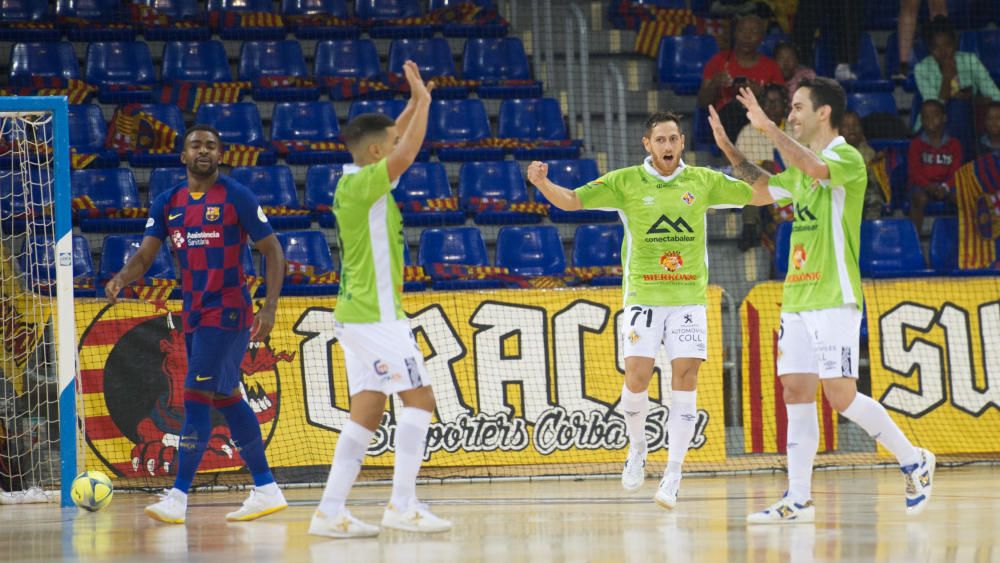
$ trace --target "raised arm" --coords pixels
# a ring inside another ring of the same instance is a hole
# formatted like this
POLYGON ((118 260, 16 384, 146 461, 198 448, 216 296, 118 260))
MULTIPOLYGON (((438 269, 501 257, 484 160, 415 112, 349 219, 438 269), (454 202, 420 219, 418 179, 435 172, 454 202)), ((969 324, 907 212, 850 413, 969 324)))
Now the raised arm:
POLYGON ((810 177, 819 180, 830 179, 829 168, 818 155, 789 136, 767 117, 754 95, 749 89, 741 88, 736 98, 747 108, 747 116, 752 126, 762 131, 772 142, 779 151, 784 162, 789 166, 793 166, 801 170, 810 177))
POLYGON ((112 277, 105 286, 105 293, 109 303, 113 304, 117 303, 117 296, 123 288, 140 278, 148 271, 161 247, 162 242, 159 238, 145 235, 138 250, 126 263, 119 272, 112 277))
MULTIPOLYGON (((418 99, 411 95, 404 109, 396 119, 395 123, 396 123, 397 130, 400 135, 404 134, 412 120, 413 115, 416 109, 418 99)), ((426 83, 426 88, 429 93, 434 89, 434 82, 426 83)))
POLYGON ((582 204, 578 196, 575 191, 558 185, 550 181, 547 177, 548 169, 548 165, 538 161, 534 161, 528 167, 527 172, 528 180, 542 192, 548 201, 560 209, 568 211, 573 211, 582 209, 582 204))
POLYGON ((728 137, 717 113, 714 108, 709 107, 709 122, 717 145, 732 165, 732 175, 750 184, 753 189, 753 195, 749 203, 754 206, 767 205, 773 203, 774 199, 771 195, 767 183, 772 175, 759 166, 750 162, 743 153, 736 148, 728 137))
MULTIPOLYGON (((415 160, 423 144, 426 132, 429 107, 431 99, 430 92, 421 78, 416 64, 408 60, 404 65, 404 73, 410 86, 411 100, 409 105, 413 106, 411 113, 405 116, 405 120, 397 119, 397 132, 400 136, 397 144, 387 158, 387 171, 391 182, 397 180, 415 160), (405 127, 405 131, 399 130, 401 122, 405 127)), ((400 119, 404 117, 401 113, 400 119)))

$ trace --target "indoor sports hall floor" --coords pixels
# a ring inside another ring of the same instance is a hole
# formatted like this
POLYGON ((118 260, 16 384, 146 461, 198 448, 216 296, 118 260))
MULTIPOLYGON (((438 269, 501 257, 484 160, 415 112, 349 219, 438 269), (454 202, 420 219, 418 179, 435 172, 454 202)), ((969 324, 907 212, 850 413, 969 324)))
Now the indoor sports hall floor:
MULTIPOLYGON (((377 561, 505 561, 701 561, 810 562, 815 561, 1000 562, 1000 466, 979 465, 938 470, 933 503, 921 517, 908 518, 903 511, 902 478, 896 469, 876 469, 817 472, 813 486, 818 516, 815 525, 745 526, 745 513, 773 502, 785 487, 784 474, 686 478, 677 509, 665 512, 651 501, 657 482, 651 479, 635 494, 625 494, 616 480, 471 483, 421 486, 419 492, 439 515, 454 520, 455 530, 441 535, 417 535, 385 530, 377 539, 329 540, 307 535, 308 522, 320 494, 320 489, 294 489, 287 492, 290 508, 254 523, 227 524, 222 517, 244 500, 243 492, 205 493, 192 496, 186 527, 155 523, 144 516, 141 508, 154 497, 144 494, 119 494, 105 511, 92 514, 40 505, 0 506, 0 561, 52 560, 197 561, 228 563, 255 561, 372 562, 377 561)), ((356 487, 349 504, 356 517, 377 523, 390 487, 384 486, 356 487)))

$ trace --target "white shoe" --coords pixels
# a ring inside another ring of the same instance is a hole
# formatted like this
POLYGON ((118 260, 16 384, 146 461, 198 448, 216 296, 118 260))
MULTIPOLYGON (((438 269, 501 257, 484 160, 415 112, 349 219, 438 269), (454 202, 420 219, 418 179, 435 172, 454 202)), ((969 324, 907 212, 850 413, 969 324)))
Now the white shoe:
POLYGON ((329 518, 317 509, 312 518, 308 533, 314 535, 339 538, 373 537, 379 535, 379 528, 365 523, 354 517, 346 508, 329 518))
POLYGON ((251 490, 248 497, 244 502, 240 509, 229 513, 225 516, 227 521, 249 521, 280 511, 288 506, 280 489, 274 494, 265 494, 256 489, 251 490))
POLYGON ((623 488, 627 491, 633 491, 639 488, 643 485, 645 478, 645 467, 648 448, 640 449, 630 446, 628 455, 622 473, 621 481, 623 488))
POLYGON ((668 509, 673 509, 676 504, 681 476, 668 475, 663 477, 660 482, 657 492, 654 497, 655 502, 662 507, 668 509))
POLYGON ((794 523, 810 523, 815 521, 815 509, 812 500, 801 503, 793 502, 786 494, 783 498, 764 510, 748 515, 747 520, 748 524, 771 524, 794 523))
POLYGON ((147 516, 155 520, 166 523, 175 524, 182 524, 185 522, 186 508, 186 495, 175 489, 170 489, 165 493, 159 495, 160 501, 154 504, 148 506, 143 510, 147 516))
POLYGON ((405 531, 432 533, 449 531, 452 527, 452 523, 436 516, 429 511, 429 507, 425 504, 413 501, 405 511, 400 510, 390 502, 387 506, 381 524, 384 527, 392 528, 405 531))
POLYGON ((850 81, 857 80, 857 75, 854 73, 849 65, 845 63, 841 63, 836 66, 835 71, 835 79, 838 81, 850 81))
POLYGON ((905 477, 906 511, 908 515, 913 516, 920 514, 926 507, 930 500, 936 463, 936 456, 931 452, 922 448, 918 448, 922 459, 919 463, 901 469, 905 477))

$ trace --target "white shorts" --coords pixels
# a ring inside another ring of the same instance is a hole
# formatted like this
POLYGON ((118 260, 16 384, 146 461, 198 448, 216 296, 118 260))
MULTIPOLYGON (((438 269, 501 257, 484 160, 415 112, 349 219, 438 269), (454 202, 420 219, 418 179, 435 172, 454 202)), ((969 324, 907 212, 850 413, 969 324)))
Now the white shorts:
POLYGON ((860 326, 862 313, 854 304, 836 308, 790 313, 781 313, 781 327, 779 332, 777 370, 778 376, 793 373, 818 374, 820 378, 857 377, 860 354, 860 326))
POLYGON ((687 358, 707 359, 707 320, 706 307, 702 305, 664 306, 646 306, 635 305, 624 308, 620 331, 622 342, 623 357, 633 356, 655 358, 661 344, 665 346, 668 359, 687 358))
POLYGON ((389 395, 421 387, 430 384, 423 358, 407 319, 387 322, 367 323, 337 323, 335 333, 344 351, 349 390, 351 397, 362 391, 374 391, 389 395))

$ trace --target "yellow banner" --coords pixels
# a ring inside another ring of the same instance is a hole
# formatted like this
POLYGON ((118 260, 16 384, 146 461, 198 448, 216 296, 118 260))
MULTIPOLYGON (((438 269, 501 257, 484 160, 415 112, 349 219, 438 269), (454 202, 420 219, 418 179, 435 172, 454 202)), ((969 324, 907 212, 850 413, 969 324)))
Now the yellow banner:
MULTIPOLYGON (((627 436, 618 404, 624 373, 617 328, 622 317, 620 288, 590 289, 407 293, 403 303, 425 357, 437 403, 437 412, 428 434, 426 467, 527 467, 526 473, 556 472, 544 466, 554 464, 623 463, 627 436)), ((166 302, 170 313, 139 301, 124 301, 114 306, 91 300, 78 300, 76 310, 80 340, 80 358, 87 441, 93 453, 87 467, 111 469, 119 476, 169 475, 183 416, 183 382, 187 367, 177 301, 166 302)), ((275 468, 328 467, 339 432, 348 419, 349 397, 342 350, 333 335, 335 297, 282 298, 275 327, 267 342, 249 349, 241 366, 245 396, 261 422, 270 464, 275 468)), ((687 459, 693 463, 725 461, 720 287, 709 287, 709 359, 700 370, 697 430, 687 459)), ((652 460, 665 460, 670 384, 670 365, 661 349, 649 395, 654 404, 646 423, 652 460)), ((201 469, 227 470, 243 466, 228 440, 228 430, 219 416, 201 469)), ((391 467, 395 412, 401 405, 390 399, 390 409, 369 450, 365 465, 391 467)))
POLYGON ((0 352, 0 374, 12 383, 15 395, 20 396, 25 390, 25 381, 24 374, 35 353, 36 347, 43 339, 44 332, 50 318, 50 297, 29 291, 22 287, 12 256, 8 256, 8 248, 6 244, 0 244, 0 317, 3 321, 1 332, 2 348, 0 352))
POLYGON ((872 382, 872 395, 883 404, 903 431, 916 444, 942 455, 1000 451, 1000 281, 995 277, 978 278, 941 278, 877 281, 865 284, 864 290, 867 303, 872 382))

